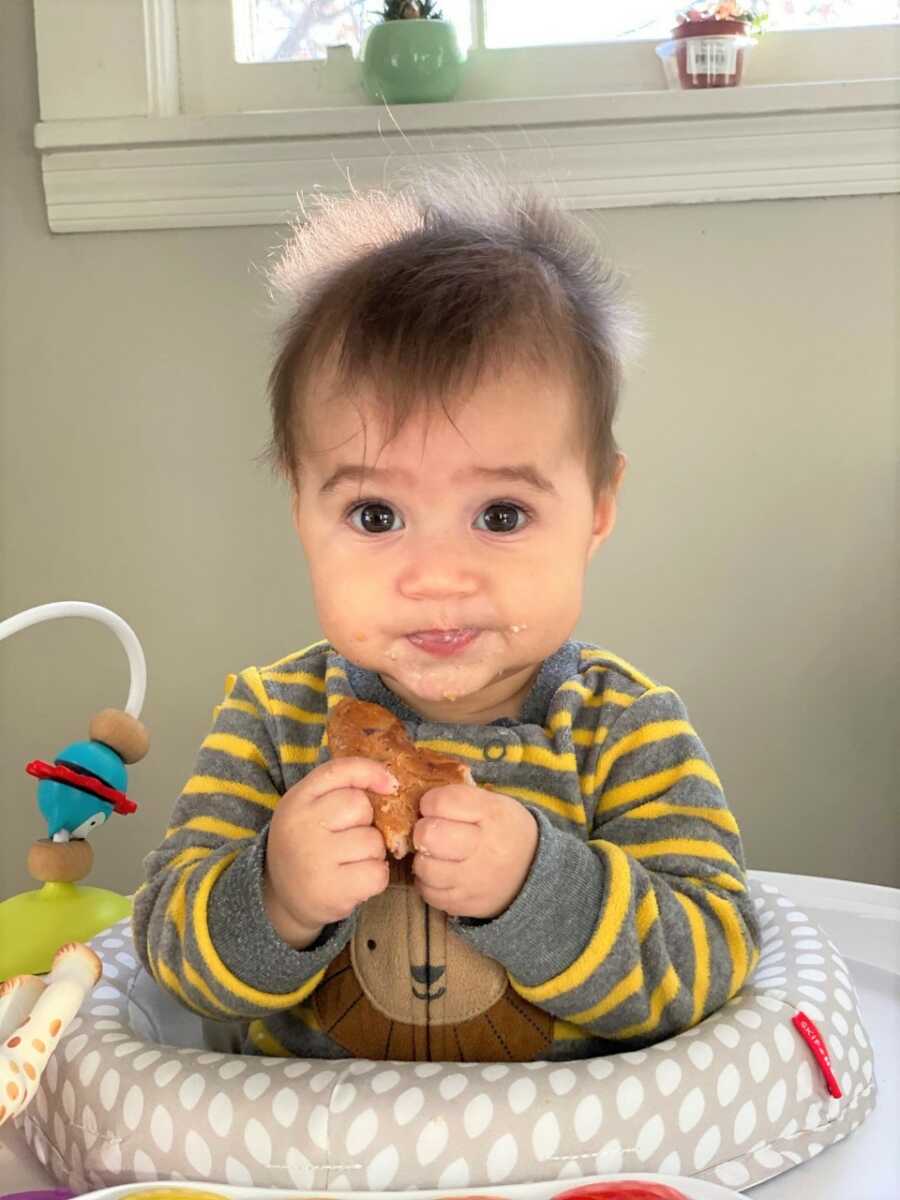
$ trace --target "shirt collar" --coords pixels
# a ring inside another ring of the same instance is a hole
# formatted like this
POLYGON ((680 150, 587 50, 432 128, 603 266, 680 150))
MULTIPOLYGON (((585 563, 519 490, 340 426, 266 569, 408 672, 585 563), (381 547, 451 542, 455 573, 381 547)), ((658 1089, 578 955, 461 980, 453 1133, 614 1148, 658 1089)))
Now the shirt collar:
MULTIPOLYGON (((545 659, 523 704, 520 718, 501 717, 488 724, 506 726, 531 725, 544 726, 551 700, 558 689, 565 681, 577 675, 579 669, 581 649, 585 643, 569 640, 545 659)), ((403 721, 419 725, 428 722, 385 686, 377 672, 360 667, 331 649, 328 655, 328 667, 337 668, 345 674, 353 695, 358 699, 382 705, 403 721)))

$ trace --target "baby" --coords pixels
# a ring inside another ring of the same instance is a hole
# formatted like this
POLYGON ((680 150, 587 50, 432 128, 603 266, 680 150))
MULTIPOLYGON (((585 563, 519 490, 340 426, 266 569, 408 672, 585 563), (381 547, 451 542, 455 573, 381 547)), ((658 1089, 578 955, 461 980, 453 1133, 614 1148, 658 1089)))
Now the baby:
POLYGON ((741 989, 758 961, 759 931, 748 892, 740 834, 715 771, 678 695, 609 651, 570 637, 580 615, 586 568, 613 528, 625 461, 611 432, 633 318, 617 277, 578 222, 541 197, 465 170, 400 190, 326 201, 293 231, 271 274, 286 309, 270 383, 273 458, 291 485, 293 519, 309 568, 323 640, 268 666, 232 676, 160 848, 149 855, 134 909, 135 944, 156 981, 205 1018, 242 1021, 244 1052, 312 1057, 461 1061, 571 1059, 644 1046, 698 1023, 741 989), (396 785, 386 766, 362 757, 329 755, 326 718, 344 696, 383 705, 400 720, 416 746, 457 757, 475 783, 450 783, 425 792, 405 864, 390 861, 367 792, 389 794, 396 785))

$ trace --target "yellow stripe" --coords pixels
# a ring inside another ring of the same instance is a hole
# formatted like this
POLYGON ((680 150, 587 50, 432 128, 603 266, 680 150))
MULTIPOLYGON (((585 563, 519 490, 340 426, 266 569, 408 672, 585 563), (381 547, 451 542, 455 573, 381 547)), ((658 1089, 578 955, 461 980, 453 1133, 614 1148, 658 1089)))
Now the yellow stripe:
POLYGON ((181 873, 173 889, 165 910, 165 919, 173 924, 178 934, 179 940, 183 945, 186 913, 185 896, 187 884, 192 873, 196 868, 199 862, 194 862, 181 873))
POLYGON ((605 725, 600 725, 594 730, 572 730, 571 737, 576 746, 592 746, 599 745, 606 739, 606 735, 609 731, 605 725))
POLYGON ((215 979, 239 998, 258 1005, 281 1009, 300 1002, 314 990, 324 976, 324 968, 294 992, 281 994, 263 992, 247 984, 231 973, 216 952, 209 935, 207 914, 209 895, 216 881, 236 857, 237 851, 225 855, 206 872, 196 892, 193 911, 195 936, 206 968, 215 979))
POLYGON ((573 715, 568 709, 561 709, 552 715, 549 721, 545 727, 545 733, 551 736, 561 728, 567 727, 571 727, 573 715))
POLYGON ((728 947, 733 967, 727 994, 728 1000, 739 991, 748 976, 748 958, 744 936, 742 919, 732 903, 710 891, 705 891, 705 900, 714 911, 722 927, 728 947))
POLYGON ((655 892, 651 886, 637 907, 635 922, 639 943, 643 944, 653 924, 659 916, 659 912, 655 892))
POLYGON ((253 693, 264 712, 270 712, 270 699, 267 693, 257 670, 251 668, 242 672, 241 677, 253 693))
POLYGON ((166 918, 171 921, 177 931, 179 940, 182 946, 182 973, 190 984, 209 1002, 212 1012, 233 1016, 237 1015, 237 1011, 222 1004, 217 998, 199 974, 184 956, 186 908, 186 892, 189 879, 198 863, 196 862, 182 873, 176 884, 166 908, 166 918))
POLYGON ((644 820, 655 819, 667 816, 690 817, 704 820, 735 834, 739 833, 737 823, 730 810, 695 806, 686 806, 671 804, 666 801, 648 802, 622 815, 629 820, 644 820))
POLYGON ((244 783, 208 775, 195 775, 188 781, 183 790, 183 795, 218 794, 235 796, 261 805, 270 810, 274 809, 281 796, 276 792, 265 792, 244 783))
POLYGON ((705 889, 712 884, 734 893, 744 893, 746 888, 743 882, 723 872, 715 872, 703 877, 693 876, 678 876, 682 880, 691 882, 705 889))
POLYGON ((294 1057, 288 1049, 277 1039, 271 1033, 265 1025, 262 1019, 254 1019, 249 1023, 248 1030, 249 1036, 254 1045, 263 1055, 273 1057, 294 1057))
POLYGON ((158 974, 158 979, 162 986, 175 993, 187 1007, 203 1016, 212 1017, 216 1013, 208 1011, 188 996, 176 974, 168 966, 163 959, 159 958, 156 963, 158 974))
POLYGON ((560 692, 571 691, 582 697, 588 705, 595 698, 593 691, 589 687, 577 680, 570 680, 560 686, 557 690, 560 692))
POLYGON ((540 985, 529 987, 514 979, 510 980, 517 993, 536 1004, 555 998, 580 986, 605 959, 617 942, 628 911, 631 889, 631 868, 627 857, 618 846, 608 842, 594 842, 590 844, 606 851, 609 879, 607 898, 601 918, 585 950, 572 964, 557 976, 540 985))
POLYGON ((237 825, 231 822, 209 815, 200 815, 190 819, 180 826, 174 826, 167 829, 165 835, 166 840, 175 834, 184 830, 190 830, 213 834, 230 839, 254 837, 258 831, 247 827, 237 825))
POLYGON ((300 650, 294 652, 264 667, 260 668, 260 673, 273 671, 286 664, 302 658, 315 649, 319 647, 324 647, 329 645, 327 639, 321 639, 314 642, 300 650))
POLYGON ((533 789, 503 785, 484 784, 483 789, 510 796, 531 803, 562 816, 580 826, 586 826, 587 822, 583 806, 533 789))
MULTIPOLYGON (((610 688, 604 690, 599 694, 595 694, 592 688, 576 680, 570 680, 559 687, 558 691, 572 691, 583 698, 585 707, 599 707, 608 703, 615 704, 621 707, 630 707, 639 697, 610 688)), ((591 667, 588 671, 599 669, 591 667)), ((660 690, 670 691, 673 689, 661 689, 660 690)))
POLYGON ((688 721, 677 719, 649 722, 626 736, 601 755, 595 771, 582 776, 582 789, 587 794, 601 790, 613 765, 626 754, 636 749, 681 735, 690 735, 696 737, 696 732, 688 721))
POLYGON ((569 1022, 559 1019, 555 1019, 553 1025, 553 1037, 554 1041, 578 1039, 588 1039, 592 1037, 590 1033, 569 1022))
POLYGON ((266 670, 262 677, 265 682, 270 682, 294 684, 301 684, 319 692, 325 692, 325 683, 321 678, 310 672, 302 671, 283 672, 266 670))
POLYGON ((480 761, 484 758, 482 750, 479 746, 466 742, 443 739, 424 739, 416 742, 416 746, 427 749, 480 761))
POLYGON ((708 938, 702 914, 697 904, 685 895, 673 889, 673 894, 684 910, 690 927, 694 953, 693 1008, 690 1025, 695 1025, 701 1020, 708 996, 710 981, 710 959, 708 938))
POLYGON ((251 740, 231 734, 218 732, 209 734, 202 743, 202 748, 223 752, 232 757, 252 762, 265 769, 266 763, 258 747, 251 740))
POLYGON ((649 1014, 645 1021, 631 1026, 619 1028, 607 1036, 623 1040, 643 1035, 658 1028, 663 1011, 679 993, 681 985, 676 972, 670 964, 650 999, 649 1014))
POLYGON ((725 861, 739 870, 736 860, 717 842, 680 838, 675 838, 646 843, 623 844, 620 849, 638 859, 674 854, 709 858, 725 861))
MULTIPOLYGON (((643 965, 639 962, 609 993, 590 1009, 571 1016, 570 1020, 580 1023, 588 1023, 605 1015, 644 987, 643 965)), ((639 943, 643 944, 659 914, 655 892, 651 887, 637 906, 635 925, 639 943)))
MULTIPOLYGON (((619 806, 666 791, 682 779, 688 777, 698 777, 706 780, 721 790, 722 786, 718 776, 710 764, 701 759, 692 758, 686 759, 674 766, 618 785, 603 793, 597 811, 607 812, 619 806)), ((731 817, 735 833, 738 826, 731 817)), ((644 811, 643 807, 635 814, 639 816, 644 811)))
POLYGON ((306 1003, 297 1006, 289 1010, 287 1016, 300 1022, 310 1029, 316 1032, 321 1032, 321 1027, 314 1012, 306 1003))
POLYGON ((655 689, 657 685, 651 679, 625 660, 618 656, 604 649, 582 649, 581 654, 582 661, 600 658, 612 665, 641 686, 647 689, 655 689))
MULTIPOLYGON (((573 751, 556 752, 543 747, 523 744, 519 746, 509 746, 506 751, 505 762, 513 764, 520 762, 562 772, 576 772, 577 763, 573 751)), ((465 757, 478 761, 492 761, 486 758, 482 748, 474 744, 447 739, 424 739, 417 742, 417 746, 438 752, 465 757)))
POLYGON ((301 745, 289 743, 281 743, 278 748, 279 757, 282 764, 315 764, 318 754, 318 746, 305 747, 301 745))
POLYGON ((187 959, 182 955, 182 970, 188 982, 208 1000, 212 1007, 213 1011, 219 1014, 233 1017, 239 1015, 239 1010, 226 1006, 216 997, 206 982, 187 959))
POLYGON ((240 711, 253 716, 259 717, 259 711, 256 705, 249 701, 243 700, 225 699, 214 711, 216 717, 220 711, 224 709, 240 711))
POLYGON ((271 703, 271 711, 273 715, 286 717, 300 723, 309 724, 324 724, 326 719, 324 713, 311 711, 275 698, 271 703))
POLYGON ((171 870, 181 866, 187 863, 196 861, 209 856, 213 852, 211 847, 190 846, 175 854, 165 865, 165 870, 171 870))
POLYGON ((617 1007, 643 988, 644 980, 642 964, 638 962, 633 969, 610 990, 600 1001, 590 1008, 569 1017, 574 1023, 587 1024, 602 1017, 617 1007))

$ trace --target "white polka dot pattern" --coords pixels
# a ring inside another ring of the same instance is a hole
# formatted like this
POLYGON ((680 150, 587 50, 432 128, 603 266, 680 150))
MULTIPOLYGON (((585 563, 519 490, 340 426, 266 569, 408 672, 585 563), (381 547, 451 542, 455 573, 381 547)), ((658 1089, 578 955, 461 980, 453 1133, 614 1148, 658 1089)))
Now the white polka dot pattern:
POLYGON ((540 1180, 570 1180, 621 1170, 693 1175, 734 1188, 748 1188, 815 1155, 856 1128, 872 1109, 876 1097, 872 1055, 852 982, 840 955, 804 912, 770 886, 750 881, 763 936, 762 958, 749 986, 701 1025, 651 1047, 573 1063, 479 1064, 316 1063, 270 1058, 244 1058, 207 1050, 153 1045, 136 1039, 128 1017, 137 968, 126 921, 91 943, 104 962, 105 976, 51 1058, 23 1125, 32 1152, 61 1182, 81 1191, 162 1177, 239 1185, 317 1190, 401 1190, 424 1185, 454 1190, 540 1180), (798 1009, 814 1020, 826 1042, 845 1096, 831 1099, 812 1054, 790 1021, 798 1009))

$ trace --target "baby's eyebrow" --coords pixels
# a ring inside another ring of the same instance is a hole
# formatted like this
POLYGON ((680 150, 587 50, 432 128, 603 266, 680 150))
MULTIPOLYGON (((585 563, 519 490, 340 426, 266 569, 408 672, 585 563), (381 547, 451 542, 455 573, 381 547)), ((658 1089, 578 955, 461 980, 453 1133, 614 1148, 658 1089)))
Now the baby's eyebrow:
MULTIPOLYGON (((491 479, 511 483, 523 484, 535 491, 557 496, 557 490, 550 480, 534 465, 529 463, 494 467, 475 466, 456 473, 453 477, 453 482, 463 482, 473 479, 491 479)), ((319 495, 325 495, 333 492, 346 483, 367 480, 388 482, 396 478, 410 484, 414 483, 414 475, 401 469, 367 468, 358 464, 343 464, 336 468, 320 488, 319 495)))

